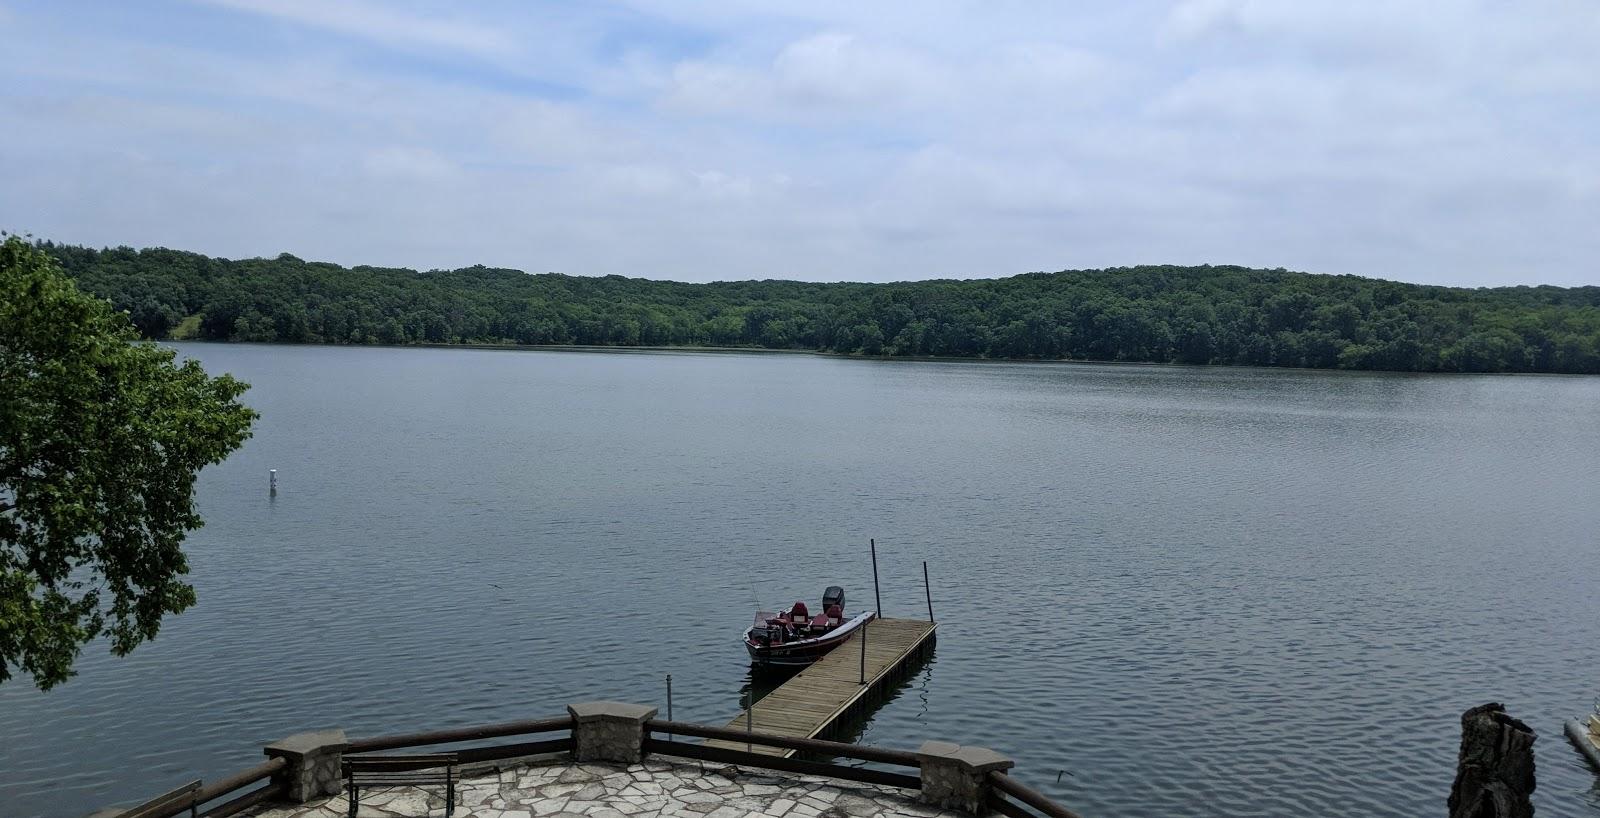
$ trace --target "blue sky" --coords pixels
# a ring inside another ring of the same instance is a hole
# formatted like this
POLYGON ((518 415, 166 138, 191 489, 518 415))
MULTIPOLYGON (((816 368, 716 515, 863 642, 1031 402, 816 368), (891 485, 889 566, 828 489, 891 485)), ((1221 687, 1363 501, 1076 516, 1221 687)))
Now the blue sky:
POLYGON ((1152 263, 1233 263, 1451 284, 1600 283, 1600 5, 1589 0, 1504 2, 1186 0, 1182 2, 723 2, 452 3, 292 0, 89 2, 0 0, 0 227, 79 244, 177 247, 230 257, 290 253, 318 260, 431 268, 480 263, 531 270, 703 280, 742 278, 900 280, 1152 263))

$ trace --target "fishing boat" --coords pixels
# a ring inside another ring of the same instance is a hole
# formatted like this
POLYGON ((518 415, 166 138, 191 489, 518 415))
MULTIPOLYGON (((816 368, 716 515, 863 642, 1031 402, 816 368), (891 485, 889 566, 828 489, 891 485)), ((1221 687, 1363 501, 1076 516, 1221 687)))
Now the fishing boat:
POLYGON ((844 612, 845 598, 843 588, 830 585, 824 593, 820 612, 813 615, 802 600, 787 609, 776 612, 761 611, 756 614, 754 624, 744 632, 744 643, 754 665, 760 667, 803 667, 811 664, 846 640, 853 633, 875 617, 875 612, 866 611, 847 618, 844 612))

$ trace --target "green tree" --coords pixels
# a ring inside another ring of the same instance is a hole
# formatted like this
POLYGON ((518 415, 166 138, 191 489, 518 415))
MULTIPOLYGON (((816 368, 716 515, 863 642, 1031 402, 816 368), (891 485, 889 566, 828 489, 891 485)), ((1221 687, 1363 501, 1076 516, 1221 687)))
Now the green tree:
POLYGON ((1149 266, 1036 273, 998 279, 860 284, 766 280, 696 283, 538 274, 484 267, 425 271, 306 262, 292 256, 227 261, 169 249, 97 249, 43 243, 85 291, 110 299, 147 338, 196 334, 203 339, 365 344, 379 342, 763 346, 877 355, 1055 358, 1406 370, 1600 372, 1600 287, 1453 288, 1229 266, 1149 266))
POLYGON ((129 319, 106 302, 81 292, 44 252, 13 236, 0 243, 0 683, 21 671, 44 690, 67 679, 83 645, 103 635, 118 656, 157 634, 163 616, 192 606, 196 593, 182 578, 189 568, 180 546, 186 534, 202 524, 193 504, 193 483, 201 467, 219 461, 246 439, 256 414, 235 399, 248 387, 228 376, 210 378, 193 360, 177 364, 173 351, 138 340, 129 319))

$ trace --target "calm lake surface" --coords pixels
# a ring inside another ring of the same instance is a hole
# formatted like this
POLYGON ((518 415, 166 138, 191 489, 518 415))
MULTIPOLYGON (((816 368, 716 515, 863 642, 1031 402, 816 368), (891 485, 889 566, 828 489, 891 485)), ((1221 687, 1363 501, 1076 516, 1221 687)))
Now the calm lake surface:
POLYGON ((1018 758, 1018 775, 1089 816, 1443 815, 1465 708, 1496 699, 1537 729, 1540 815, 1600 815, 1597 781, 1561 735, 1561 719, 1586 711, 1599 691, 1600 378, 1408 376, 1210 368, 873 362, 802 356, 185 345, 180 352, 253 383, 246 400, 263 414, 253 439, 199 483, 205 526, 188 545, 201 603, 125 660, 87 651, 75 680, 46 695, 19 681, 0 687, 0 815, 72 816, 257 763, 262 743, 304 729, 338 725, 357 736, 558 715, 567 701, 601 698, 664 704, 664 675, 673 674, 676 718, 717 723, 737 713, 748 664, 737 640, 754 607, 817 599, 826 584, 846 585, 851 610, 873 605, 867 538, 878 539, 885 614, 925 615, 920 561, 929 560, 940 636, 934 659, 863 727, 862 742, 913 749, 925 737, 992 746, 1018 758), (268 500, 267 469, 280 471, 280 495, 268 500))

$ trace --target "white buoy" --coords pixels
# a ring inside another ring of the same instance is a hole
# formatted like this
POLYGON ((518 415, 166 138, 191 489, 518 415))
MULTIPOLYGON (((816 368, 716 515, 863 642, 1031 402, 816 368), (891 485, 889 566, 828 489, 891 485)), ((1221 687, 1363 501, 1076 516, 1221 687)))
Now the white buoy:
POLYGON ((269 493, 271 496, 275 496, 277 492, 277 484, 278 482, 276 469, 269 469, 269 493))

